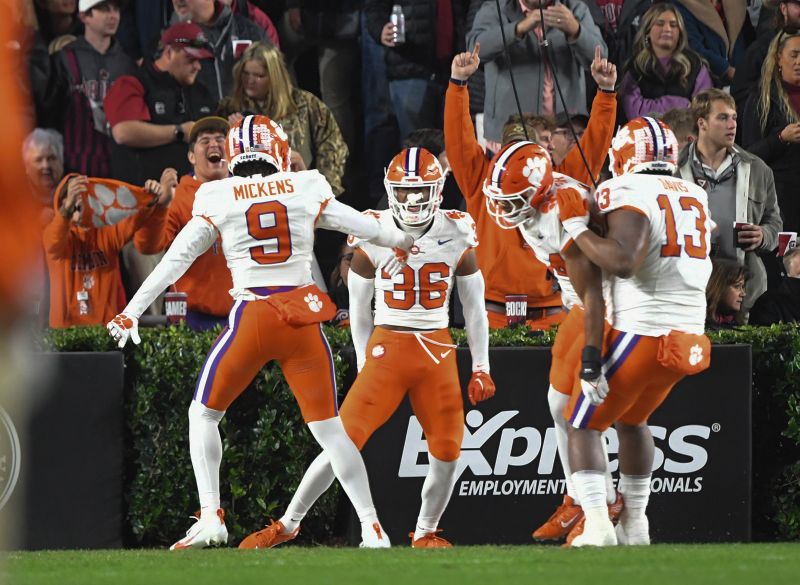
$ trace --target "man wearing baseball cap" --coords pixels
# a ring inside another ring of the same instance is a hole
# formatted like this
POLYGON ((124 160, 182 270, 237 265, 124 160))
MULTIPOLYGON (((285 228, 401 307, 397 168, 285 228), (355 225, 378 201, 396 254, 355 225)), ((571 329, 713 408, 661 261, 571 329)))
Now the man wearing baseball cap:
POLYGON ((122 76, 132 74, 136 69, 136 64, 124 51, 115 38, 120 21, 120 0, 80 0, 78 16, 84 27, 84 33, 65 46, 53 56, 55 74, 42 110, 50 117, 50 124, 63 134, 65 171, 96 177, 110 177, 112 140, 103 105, 104 99, 113 83, 122 76))
MULTIPOLYGON (((134 238, 134 245, 142 254, 154 254, 165 250, 191 218, 195 195, 202 183, 229 177, 224 145, 229 126, 227 119, 209 115, 196 121, 190 132, 188 158, 193 170, 181 177, 169 209, 164 229, 155 237, 147 230, 140 230, 134 238)), ((219 242, 197 258, 189 269, 175 284, 176 292, 186 293, 188 302, 187 325, 194 330, 209 329, 218 324, 225 325, 232 305, 232 300, 228 291, 232 288, 232 280, 219 242)))
POLYGON ((169 166, 177 169, 182 174, 190 170, 187 158, 187 145, 193 121, 211 113, 216 105, 216 101, 202 84, 196 82, 201 60, 211 58, 213 54, 200 28, 192 23, 178 23, 162 32, 157 59, 147 61, 132 75, 120 77, 106 97, 105 107, 115 145, 112 160, 112 177, 139 185, 145 177, 157 176, 163 168, 169 166))
MULTIPOLYGON (((104 104, 114 143, 112 147, 112 176, 116 179, 135 184, 142 184, 146 178, 159 175, 165 167, 175 168, 180 176, 192 171, 187 157, 190 134, 195 121, 212 113, 217 101, 197 79, 202 60, 211 58, 212 54, 202 31, 196 24, 180 23, 167 28, 161 35, 158 54, 154 60, 147 60, 131 75, 120 77, 106 96, 104 104)), ((132 245, 123 249, 123 258, 128 277, 127 283, 130 290, 136 290, 158 262, 159 256, 142 256, 132 245)))

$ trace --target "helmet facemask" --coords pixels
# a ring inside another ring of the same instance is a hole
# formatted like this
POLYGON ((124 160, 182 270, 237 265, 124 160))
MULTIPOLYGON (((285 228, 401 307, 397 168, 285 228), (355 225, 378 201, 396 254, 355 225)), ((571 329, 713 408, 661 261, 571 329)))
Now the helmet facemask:
POLYGON ((385 181, 390 209, 395 219, 399 222, 410 227, 419 227, 427 225, 432 220, 439 208, 442 200, 441 192, 444 180, 439 180, 433 183, 405 181, 401 183, 391 182, 385 181))
POLYGON ((486 207, 489 214, 498 226, 503 229, 514 229, 532 217, 537 212, 531 204, 531 200, 534 190, 530 188, 514 194, 504 194, 499 189, 485 184, 483 190, 486 197, 486 207))

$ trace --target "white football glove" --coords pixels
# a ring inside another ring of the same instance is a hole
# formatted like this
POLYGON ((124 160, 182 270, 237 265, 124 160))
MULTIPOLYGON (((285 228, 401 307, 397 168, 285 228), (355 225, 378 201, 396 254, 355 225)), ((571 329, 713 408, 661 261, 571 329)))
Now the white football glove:
POLYGON ((393 277, 401 272, 406 265, 409 255, 407 251, 400 248, 392 248, 392 254, 388 256, 380 263, 379 268, 387 273, 391 277, 393 277))
POLYGON ((593 380, 587 380, 581 379, 581 384, 582 392, 592 405, 601 405, 608 393, 609 389, 605 376, 601 374, 599 377, 593 380))
POLYGON ((138 331, 138 318, 125 313, 121 313, 114 317, 115 318, 106 325, 107 329, 119 348, 123 348, 126 344, 130 337, 134 344, 140 344, 141 340, 138 331))
POLYGON ((602 372, 601 361, 601 353, 598 348, 591 346, 585 346, 582 351, 580 377, 582 392, 592 405, 600 405, 604 400, 608 394, 609 388, 606 378, 602 372))

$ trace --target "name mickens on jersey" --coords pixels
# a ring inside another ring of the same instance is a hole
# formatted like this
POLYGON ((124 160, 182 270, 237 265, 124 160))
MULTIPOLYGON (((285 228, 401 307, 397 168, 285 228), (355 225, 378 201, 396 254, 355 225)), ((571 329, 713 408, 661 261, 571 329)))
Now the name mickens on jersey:
POLYGON ((291 178, 281 180, 260 182, 250 182, 233 187, 234 195, 235 200, 256 198, 274 196, 294 193, 295 189, 291 178))

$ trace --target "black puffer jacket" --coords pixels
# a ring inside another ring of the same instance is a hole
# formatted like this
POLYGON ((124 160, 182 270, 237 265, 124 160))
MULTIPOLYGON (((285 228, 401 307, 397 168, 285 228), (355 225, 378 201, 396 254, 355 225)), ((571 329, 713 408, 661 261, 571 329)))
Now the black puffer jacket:
MULTIPOLYGON (((392 6, 398 3, 402 8, 405 19, 406 42, 393 48, 388 48, 385 53, 388 80, 418 78, 429 79, 433 77, 449 76, 450 58, 443 62, 438 62, 436 54, 436 35, 437 29, 436 0, 366 0, 364 8, 366 14, 368 31, 380 45, 381 32, 385 24, 390 21, 392 6)), ((452 5, 454 25, 453 35, 454 41, 451 55, 464 50, 466 31, 465 27, 466 3, 462 0, 453 0, 452 5)))
POLYGON ((740 117, 742 128, 743 145, 749 152, 763 160, 773 171, 777 197, 783 219, 785 231, 800 231, 800 176, 800 144, 790 144, 782 142, 777 135, 791 122, 781 109, 776 87, 772 89, 771 107, 766 122, 766 127, 762 129, 757 109, 758 91, 757 86, 749 97, 744 111, 744 115, 740 117))

